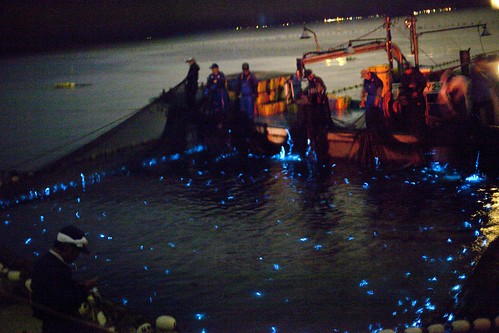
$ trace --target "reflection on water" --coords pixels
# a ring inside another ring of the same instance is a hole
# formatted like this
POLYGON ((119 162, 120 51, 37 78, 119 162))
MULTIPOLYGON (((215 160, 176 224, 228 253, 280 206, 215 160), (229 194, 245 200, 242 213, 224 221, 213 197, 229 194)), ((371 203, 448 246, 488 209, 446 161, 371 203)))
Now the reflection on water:
POLYGON ((448 177, 446 169, 426 169, 394 174, 381 171, 362 171, 348 166, 332 165, 319 173, 310 174, 310 161, 258 158, 195 149, 186 154, 152 157, 133 170, 120 169, 112 174, 82 175, 71 184, 61 184, 40 193, 37 198, 27 196, 25 202, 4 207, 1 212, 0 241, 26 256, 33 257, 45 251, 63 225, 73 223, 87 231, 93 253, 80 261, 79 277, 100 276, 100 291, 106 296, 152 316, 167 314, 175 316, 184 332, 323 332, 335 329, 354 331, 399 327, 427 321, 438 316, 452 317, 452 310, 468 274, 487 243, 497 236, 497 185, 490 181, 466 182, 465 175, 448 177))

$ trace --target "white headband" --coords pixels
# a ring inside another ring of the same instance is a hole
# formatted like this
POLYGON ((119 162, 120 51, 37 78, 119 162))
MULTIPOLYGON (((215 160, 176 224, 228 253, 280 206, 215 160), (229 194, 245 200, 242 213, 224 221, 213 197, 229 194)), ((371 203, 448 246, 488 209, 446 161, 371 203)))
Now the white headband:
POLYGON ((84 237, 83 237, 80 239, 76 240, 63 233, 59 232, 57 236, 57 241, 64 243, 68 243, 73 244, 80 248, 84 247, 84 246, 88 245, 88 242, 86 238, 84 237))

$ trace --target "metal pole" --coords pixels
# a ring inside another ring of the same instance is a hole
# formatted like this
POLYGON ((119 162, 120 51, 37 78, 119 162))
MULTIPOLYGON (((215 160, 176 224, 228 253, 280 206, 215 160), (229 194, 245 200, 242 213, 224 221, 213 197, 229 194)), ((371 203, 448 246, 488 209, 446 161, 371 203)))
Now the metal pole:
POLYGON ((414 63, 415 68, 419 68, 419 54, 418 39, 418 35, 416 29, 416 22, 417 22, 416 18, 413 14, 411 17, 411 36, 413 44, 414 50, 414 59, 415 65, 414 63))

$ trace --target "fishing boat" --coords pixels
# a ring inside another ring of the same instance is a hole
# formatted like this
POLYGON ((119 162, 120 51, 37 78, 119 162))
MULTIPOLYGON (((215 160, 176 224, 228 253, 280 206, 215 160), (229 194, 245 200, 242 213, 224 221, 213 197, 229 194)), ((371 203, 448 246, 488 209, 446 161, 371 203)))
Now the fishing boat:
MULTIPOLYGON (((386 63, 378 64, 358 69, 359 74, 362 69, 375 73, 383 81, 382 126, 373 129, 366 126, 366 110, 360 107, 360 101, 351 99, 349 95, 342 95, 347 88, 342 91, 334 91, 328 94, 330 116, 333 123, 321 137, 310 135, 311 130, 306 128, 300 122, 300 113, 313 112, 305 101, 291 101, 284 95, 286 78, 280 77, 264 81, 258 89, 256 127, 261 133, 267 133, 269 141, 282 146, 289 150, 291 141, 295 151, 310 152, 311 146, 324 144, 322 151, 316 149, 316 153, 324 155, 323 159, 343 160, 359 163, 363 165, 407 167, 432 162, 440 162, 445 163, 462 161, 464 156, 474 159, 481 150, 483 160, 490 160, 490 164, 495 164, 494 157, 498 155, 495 143, 499 137, 498 128, 490 124, 477 127, 472 131, 465 129, 468 125, 443 115, 437 100, 442 87, 441 78, 444 73, 461 69, 464 75, 469 73, 469 67, 473 62, 469 55, 469 50, 460 52, 460 65, 434 70, 419 65, 418 52, 418 38, 420 34, 467 28, 483 29, 481 36, 489 35, 485 24, 449 28, 435 31, 416 32, 416 20, 414 15, 406 21, 406 26, 410 29, 412 50, 414 54, 414 67, 424 75, 427 81, 423 96, 424 130, 416 131, 406 126, 393 126, 393 122, 400 110, 396 110, 396 95, 401 86, 401 78, 409 61, 398 46, 391 39, 391 19, 386 17, 384 24, 387 36, 383 38, 350 40, 336 48, 321 51, 316 38, 316 50, 307 52, 297 59, 297 70, 302 72, 314 64, 349 57, 384 52, 387 57, 386 63), (321 139, 325 142, 313 142, 321 139)), ((312 30, 305 28, 304 33, 312 30)), ((348 88, 359 88, 360 85, 348 88)))

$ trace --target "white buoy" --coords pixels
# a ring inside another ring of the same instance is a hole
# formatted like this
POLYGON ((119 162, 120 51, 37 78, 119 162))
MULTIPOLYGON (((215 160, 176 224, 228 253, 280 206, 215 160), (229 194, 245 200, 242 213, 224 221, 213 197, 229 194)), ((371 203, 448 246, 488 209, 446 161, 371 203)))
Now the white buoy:
POLYGON ((428 329, 428 333, 444 333, 445 331, 445 326, 441 324, 433 324, 435 325, 431 325, 426 329, 428 329))
POLYGON ((153 326, 149 323, 144 323, 138 327, 136 331, 136 333, 151 333, 153 332, 152 327, 153 326))
POLYGON ((429 326, 428 327, 428 333, 444 333, 445 331, 445 326, 441 324, 434 324, 429 326))
POLYGON ((12 281, 19 281, 20 279, 20 271, 8 271, 7 276, 8 279, 12 281))
POLYGON ((80 315, 85 315, 89 313, 89 304, 87 302, 83 302, 80 306, 79 311, 80 315))
POLYGON ((379 332, 380 333, 394 333, 394 330, 390 329, 384 329, 379 332))
POLYGON ((470 328, 470 324, 468 321, 464 320, 457 320, 452 323, 452 328, 453 328, 452 332, 457 333, 463 333, 468 332, 470 328))
POLYGON ((415 327, 411 327, 406 329, 403 331, 406 333, 422 333, 422 332, 421 328, 415 327))
POLYGON ((27 290, 31 293, 32 293, 31 285, 32 283, 32 279, 30 278, 31 279, 27 279, 25 282, 25 286, 27 290))
POLYGON ((473 321, 473 327, 475 331, 486 331, 490 329, 492 325, 490 320, 486 318, 478 318, 473 321))
POLYGON ((156 320, 156 330, 172 331, 177 329, 175 318, 165 315, 161 315, 163 316, 159 316, 156 320))
POLYGON ((99 311, 97 315, 97 319, 100 326, 105 326, 106 322, 107 324, 107 319, 103 312, 101 311, 99 311))

